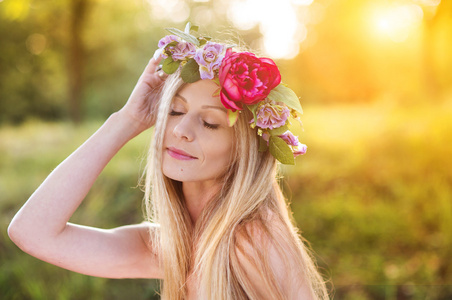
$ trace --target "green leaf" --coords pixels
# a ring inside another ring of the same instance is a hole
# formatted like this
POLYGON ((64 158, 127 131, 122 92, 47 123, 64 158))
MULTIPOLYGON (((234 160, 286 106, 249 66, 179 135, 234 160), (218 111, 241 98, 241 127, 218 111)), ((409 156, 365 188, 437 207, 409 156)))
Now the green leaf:
POLYGON ((220 86, 219 78, 217 77, 213 77, 215 78, 211 80, 219 86, 220 86))
POLYGON ((186 22, 188 23, 186 24, 184 32, 188 34, 190 33, 191 23, 190 22, 186 22))
POLYGON ((289 107, 299 112, 299 113, 303 113, 301 105, 299 99, 295 93, 294 91, 282 84, 279 84, 278 86, 271 91, 267 98, 270 100, 277 102, 283 102, 289 107))
POLYGON ((190 34, 191 31, 193 31, 197 32, 199 30, 199 26, 192 25, 191 22, 187 22, 184 32, 188 34, 190 34))
POLYGON ((269 133, 273 136, 278 136, 283 134, 290 129, 288 127, 287 125, 283 125, 283 126, 269 130, 269 133))
POLYGON ((257 118, 256 114, 256 110, 258 106, 258 104, 255 104, 251 105, 247 105, 248 109, 252 112, 254 120, 254 124, 256 124, 257 118))
POLYGON ((181 61, 174 61, 170 56, 163 61, 162 68, 163 71, 168 74, 173 74, 179 68, 180 62, 181 61))
POLYGON ((175 46, 180 42, 176 41, 173 41, 169 43, 165 46, 165 49, 170 46, 175 46))
POLYGON ((197 38, 196 38, 190 34, 188 34, 176 28, 166 28, 166 30, 175 35, 186 41, 196 45, 197 46, 199 46, 199 42, 197 38))
POLYGON ((284 140, 276 136, 271 136, 269 142, 269 149, 271 154, 279 161, 283 164, 295 165, 295 161, 293 153, 291 149, 284 140))
POLYGON ((216 97, 220 96, 221 88, 220 86, 216 91, 215 89, 215 92, 211 95, 214 97, 216 97))
POLYGON ((227 112, 228 119, 228 123, 229 127, 232 127, 236 122, 238 118, 238 113, 240 112, 236 111, 234 113, 233 111, 228 109, 227 112))
POLYGON ((197 38, 200 43, 199 47, 200 46, 203 46, 204 45, 213 38, 206 36, 202 36, 197 38))
POLYGON ((199 66, 197 62, 192 58, 187 61, 187 63, 182 67, 181 72, 181 78, 182 78, 184 82, 191 83, 195 82, 201 79, 199 71, 199 66))
POLYGON ((269 147, 268 146, 267 141, 266 141, 261 137, 260 136, 259 143, 259 150, 257 151, 262 152, 263 152, 267 151, 269 147))

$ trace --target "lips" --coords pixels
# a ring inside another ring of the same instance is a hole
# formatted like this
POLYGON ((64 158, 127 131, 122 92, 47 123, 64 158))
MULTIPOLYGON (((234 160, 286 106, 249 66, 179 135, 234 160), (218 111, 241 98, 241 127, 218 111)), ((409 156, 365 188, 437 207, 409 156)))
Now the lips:
POLYGON ((196 157, 195 157, 184 151, 180 149, 172 147, 169 147, 166 149, 168 154, 169 155, 174 158, 180 160, 193 160, 198 158, 196 157))

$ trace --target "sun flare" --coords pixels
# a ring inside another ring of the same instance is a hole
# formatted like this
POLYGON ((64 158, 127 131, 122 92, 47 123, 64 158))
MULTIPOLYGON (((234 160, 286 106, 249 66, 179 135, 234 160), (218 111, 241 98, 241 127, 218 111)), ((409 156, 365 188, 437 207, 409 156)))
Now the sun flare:
POLYGON ((309 6, 314 1, 310 0, 282 0, 277 2, 266 0, 246 0, 244 1, 234 0, 229 2, 228 17, 236 27, 242 30, 248 30, 258 25, 262 35, 261 45, 266 53, 273 58, 291 59, 297 55, 299 51, 299 45, 306 39, 307 33, 306 26, 297 14, 297 8, 309 6))
POLYGON ((397 4, 377 9, 374 12, 373 25, 377 33, 388 37, 395 42, 403 42, 418 28, 422 21, 423 17, 423 10, 419 5, 411 4, 397 4))

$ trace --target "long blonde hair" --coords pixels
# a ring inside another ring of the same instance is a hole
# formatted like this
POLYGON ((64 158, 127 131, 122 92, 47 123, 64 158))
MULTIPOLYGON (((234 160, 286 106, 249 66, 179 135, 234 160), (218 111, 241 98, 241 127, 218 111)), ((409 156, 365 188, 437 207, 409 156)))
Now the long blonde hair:
MULTIPOLYGON (((256 299, 256 295, 237 256, 237 251, 243 250, 243 245, 238 238, 239 234, 249 245, 254 245, 256 240, 253 236, 253 228, 257 228, 268 236, 285 261, 285 268, 298 265, 307 286, 315 299, 328 299, 327 292, 323 281, 295 225, 284 197, 277 182, 277 165, 273 156, 268 152, 258 152, 258 138, 255 130, 249 127, 249 120, 253 117, 248 110, 243 110, 234 126, 234 147, 229 168, 222 179, 224 183, 222 189, 209 201, 195 225, 193 225, 185 205, 181 182, 175 181, 163 175, 162 168, 163 139, 171 103, 176 92, 184 85, 178 73, 168 77, 163 88, 157 119, 146 172, 145 193, 146 212, 149 221, 159 224, 159 229, 152 235, 164 270, 163 285, 161 289, 162 299, 184 299, 187 293, 186 284, 189 274, 199 277, 199 286, 205 299, 256 299), (277 218, 277 222, 270 223, 267 214, 268 210, 277 218)), ((268 264, 268 254, 265 247, 254 247, 259 257, 252 260, 264 278, 264 282, 271 287, 271 299, 286 299, 273 271, 268 264)))

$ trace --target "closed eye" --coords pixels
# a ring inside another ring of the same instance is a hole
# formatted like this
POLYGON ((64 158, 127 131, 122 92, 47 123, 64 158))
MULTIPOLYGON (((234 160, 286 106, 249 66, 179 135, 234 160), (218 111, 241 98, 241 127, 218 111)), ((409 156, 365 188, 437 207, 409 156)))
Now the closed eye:
POLYGON ((220 125, 218 124, 211 124, 204 121, 204 123, 203 121, 205 127, 212 130, 217 129, 218 129, 220 125))
POLYGON ((169 113, 170 116, 179 116, 184 114, 185 113, 174 111, 175 110, 171 110, 169 113))
MULTIPOLYGON (((214 130, 219 128, 220 125, 218 124, 211 124, 205 121, 203 121, 203 125, 208 129, 214 130)), ((184 115, 184 113, 183 112, 179 112, 174 110, 171 110, 169 113, 170 116, 177 116, 184 115)))

